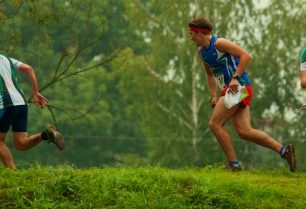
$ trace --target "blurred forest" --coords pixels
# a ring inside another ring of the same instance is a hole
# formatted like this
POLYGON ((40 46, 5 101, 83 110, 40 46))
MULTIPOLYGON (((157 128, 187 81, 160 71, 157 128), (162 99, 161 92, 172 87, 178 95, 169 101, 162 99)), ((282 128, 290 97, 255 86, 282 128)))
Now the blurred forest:
MULTIPOLYGON (((298 170, 306 170, 306 155, 304 151, 306 146, 306 112, 300 112, 301 103, 306 102, 306 92, 302 91, 299 85, 299 54, 306 41, 306 0, 279 1, 275 0, 264 1, 240 0, 181 0, 177 1, 139 0, 114 1, 110 0, 65 0, 61 1, 35 0, 1 0, 0 4, 1 38, 0 52, 31 65, 36 71, 41 91, 49 100, 49 108, 40 109, 30 103, 28 129, 29 134, 40 132, 50 123, 55 123, 66 139, 66 148, 62 153, 52 144, 42 143, 31 151, 19 152, 13 149, 11 137, 6 140, 12 150, 18 167, 24 167, 36 163, 47 165, 68 164, 80 167, 99 166, 155 166, 178 167, 190 166, 201 167, 211 164, 225 163, 225 156, 208 128, 208 119, 212 111, 209 101, 209 94, 202 62, 198 57, 196 49, 188 34, 188 23, 195 17, 203 16, 209 19, 214 25, 213 33, 231 40, 246 49, 253 58, 247 70, 252 81, 255 93, 251 107, 252 121, 253 126, 266 132, 284 144, 293 143, 297 148, 298 170)), ((228 127, 233 137, 235 148, 239 158, 246 168, 261 167, 277 167, 286 166, 285 162, 273 151, 239 139, 229 123, 228 127)), ((30 88, 24 75, 19 76, 29 101, 31 97, 30 88)))

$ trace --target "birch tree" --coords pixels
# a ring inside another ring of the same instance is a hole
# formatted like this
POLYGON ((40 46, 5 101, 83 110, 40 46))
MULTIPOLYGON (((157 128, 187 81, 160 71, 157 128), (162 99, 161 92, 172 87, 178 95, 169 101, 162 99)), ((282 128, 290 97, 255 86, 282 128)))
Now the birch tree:
MULTIPOLYGON (((154 0, 146 1, 133 0, 125 2, 127 10, 127 19, 133 25, 135 30, 143 40, 146 49, 140 54, 132 50, 124 72, 132 83, 122 80, 126 95, 133 95, 135 100, 141 99, 144 104, 145 112, 142 107, 139 114, 144 118, 144 130, 149 139, 151 161, 157 164, 168 165, 183 165, 188 164, 201 165, 223 159, 221 151, 214 141, 213 135, 209 134, 207 121, 210 114, 208 91, 202 65, 196 54, 196 50, 189 39, 187 29, 188 24, 194 17, 203 16, 209 19, 214 25, 213 33, 217 33, 219 37, 227 38, 240 45, 252 54, 253 58, 247 70, 253 83, 255 93, 252 106, 252 124, 257 128, 265 130, 283 144, 294 143, 303 143, 304 125, 298 106, 300 106, 297 88, 298 72, 298 53, 305 40, 302 29, 305 24, 305 1, 278 2, 274 1, 269 2, 213 0, 209 1, 158 1, 154 0), (139 85, 143 84, 142 88, 133 89, 133 85, 139 85), (141 79, 135 74, 142 74, 141 79)), ((245 160, 252 166, 257 165, 258 161, 271 167, 272 162, 279 162, 278 156, 269 150, 239 140, 236 134, 232 133, 234 141, 240 159, 245 160)))

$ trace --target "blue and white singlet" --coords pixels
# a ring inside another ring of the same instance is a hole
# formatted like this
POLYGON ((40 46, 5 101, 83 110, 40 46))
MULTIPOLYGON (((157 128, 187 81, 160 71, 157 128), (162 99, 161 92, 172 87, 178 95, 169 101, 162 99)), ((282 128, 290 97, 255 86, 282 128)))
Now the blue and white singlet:
MULTIPOLYGON (((216 79, 218 85, 221 89, 229 85, 230 82, 232 77, 235 73, 237 69, 237 67, 239 63, 239 57, 234 56, 224 52, 220 52, 216 47, 215 44, 218 36, 212 35, 212 37, 210 41, 210 44, 208 50, 203 47, 202 47, 199 52, 200 56, 207 64, 212 71, 213 74, 216 79)), ((240 77, 238 82, 242 85, 251 85, 251 83, 249 79, 248 78, 247 72, 244 71, 240 77)))

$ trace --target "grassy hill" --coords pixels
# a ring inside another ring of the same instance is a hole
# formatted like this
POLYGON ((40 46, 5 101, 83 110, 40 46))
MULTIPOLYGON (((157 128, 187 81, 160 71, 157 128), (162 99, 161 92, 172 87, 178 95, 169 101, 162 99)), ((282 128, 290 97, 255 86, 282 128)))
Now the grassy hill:
POLYGON ((245 171, 237 173, 223 172, 221 168, 207 167, 202 169, 188 168, 184 169, 146 168, 100 168, 78 169, 69 166, 57 167, 44 167, 36 166, 15 172, 2 168, 0 170, 0 208, 8 209, 13 208, 78 208, 83 209, 87 208, 146 209, 158 209, 171 208, 175 209, 208 208, 240 208, 244 209, 251 208, 301 208, 306 209, 306 186, 305 173, 291 173, 286 170, 275 170, 271 171, 263 170, 245 171))

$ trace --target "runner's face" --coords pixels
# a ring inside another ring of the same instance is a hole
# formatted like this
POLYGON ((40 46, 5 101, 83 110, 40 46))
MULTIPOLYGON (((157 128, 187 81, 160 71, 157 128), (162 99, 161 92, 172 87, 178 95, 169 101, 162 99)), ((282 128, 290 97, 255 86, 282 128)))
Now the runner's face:
POLYGON ((198 46, 200 46, 200 33, 196 33, 196 32, 189 31, 190 36, 192 41, 198 46))

